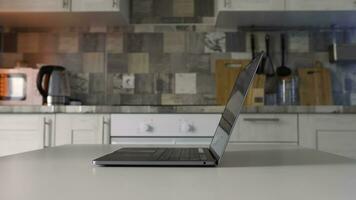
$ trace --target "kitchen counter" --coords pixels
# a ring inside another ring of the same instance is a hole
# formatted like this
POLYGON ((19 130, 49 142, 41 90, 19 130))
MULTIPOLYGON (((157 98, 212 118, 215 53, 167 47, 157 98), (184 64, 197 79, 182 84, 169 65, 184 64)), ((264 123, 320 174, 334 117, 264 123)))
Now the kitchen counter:
POLYGON ((105 199, 156 200, 191 200, 199 199, 212 200, 220 199, 229 200, 241 199, 246 200, 297 200, 304 199, 323 200, 328 199, 347 200, 356 198, 356 161, 338 156, 292 146, 286 146, 282 148, 274 148, 274 146, 258 145, 246 145, 230 146, 220 166, 215 168, 187 168, 165 167, 99 167, 91 165, 91 160, 118 149, 118 146, 108 145, 84 145, 72 146, 68 145, 0 158, 0 199, 13 200, 76 200, 80 199, 91 200, 105 199))
MULTIPOLYGON (((132 113, 213 113, 222 113, 225 106, 0 106, 0 114, 12 113, 17 114, 42 114, 64 113, 81 114, 109 114, 132 113)), ((242 110, 242 113, 280 113, 284 114, 293 113, 299 113, 326 114, 330 113, 349 114, 356 114, 356 106, 344 107, 346 106, 264 106, 262 107, 247 107, 242 110)))

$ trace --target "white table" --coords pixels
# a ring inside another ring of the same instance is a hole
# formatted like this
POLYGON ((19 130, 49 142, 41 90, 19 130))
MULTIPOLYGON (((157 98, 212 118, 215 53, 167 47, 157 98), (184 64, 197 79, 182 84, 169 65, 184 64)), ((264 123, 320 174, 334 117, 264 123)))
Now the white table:
POLYGON ((67 200, 71 199, 82 200, 107 200, 111 199, 130 200, 186 200, 190 199, 219 200, 237 199, 246 200, 302 200, 306 199, 321 200, 331 199, 336 200, 345 200, 356 199, 356 161, 321 152, 293 147, 277 150, 272 147, 264 146, 250 146, 242 145, 230 149, 236 149, 226 153, 223 163, 218 168, 170 168, 148 167, 97 167, 91 165, 91 160, 111 151, 118 149, 118 146, 86 145, 77 146, 64 146, 0 158, 0 200, 67 200))

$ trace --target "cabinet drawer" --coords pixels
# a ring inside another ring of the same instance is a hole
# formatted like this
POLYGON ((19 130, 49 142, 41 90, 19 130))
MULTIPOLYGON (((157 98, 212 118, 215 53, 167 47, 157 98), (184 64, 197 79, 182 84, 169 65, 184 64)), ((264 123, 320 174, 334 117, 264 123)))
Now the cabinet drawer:
POLYGON ((43 116, 33 115, 2 115, 4 116, 0 116, 0 130, 37 130, 42 124, 44 120, 43 116))
POLYGON ((142 136, 167 137, 172 137, 176 136, 183 137, 209 137, 213 136, 218 124, 221 114, 122 114, 120 115, 112 115, 111 120, 111 136, 130 136, 138 137, 142 136))
POLYGON ((231 136, 231 141, 236 142, 289 142, 294 143, 298 141, 298 119, 297 115, 271 114, 241 114, 231 136))
POLYGON ((79 130, 88 130, 97 129, 100 121, 98 116, 83 115, 77 116, 79 115, 73 115, 75 116, 71 116, 70 121, 72 129, 79 130))

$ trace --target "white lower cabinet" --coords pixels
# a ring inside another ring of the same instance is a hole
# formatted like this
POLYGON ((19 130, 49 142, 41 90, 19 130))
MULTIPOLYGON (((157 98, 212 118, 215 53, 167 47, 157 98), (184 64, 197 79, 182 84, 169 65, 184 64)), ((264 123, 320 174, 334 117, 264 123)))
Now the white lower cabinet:
POLYGON ((253 143, 298 143, 298 116, 295 114, 241 114, 230 138, 230 142, 253 143))
POLYGON ((68 144, 109 144, 110 126, 109 128, 110 119, 108 115, 90 114, 56 114, 56 120, 54 141, 54 145, 56 146, 68 144))
POLYGON ((0 156, 5 156, 40 149, 51 146, 52 140, 51 136, 53 132, 54 115, 48 115, 26 114, 2 114, 0 117, 0 156))
POLYGON ((300 145, 304 147, 311 148, 339 155, 356 159, 356 115, 338 114, 304 114, 299 116, 300 145))

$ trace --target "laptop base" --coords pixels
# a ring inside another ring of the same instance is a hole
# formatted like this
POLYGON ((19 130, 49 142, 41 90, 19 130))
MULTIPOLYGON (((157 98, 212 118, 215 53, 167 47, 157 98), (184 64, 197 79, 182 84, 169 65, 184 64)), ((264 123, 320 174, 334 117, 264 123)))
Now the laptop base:
POLYGON ((93 164, 97 165, 106 166, 187 166, 212 167, 217 165, 216 160, 207 148, 123 148, 111 153, 97 159, 93 160, 93 164))

